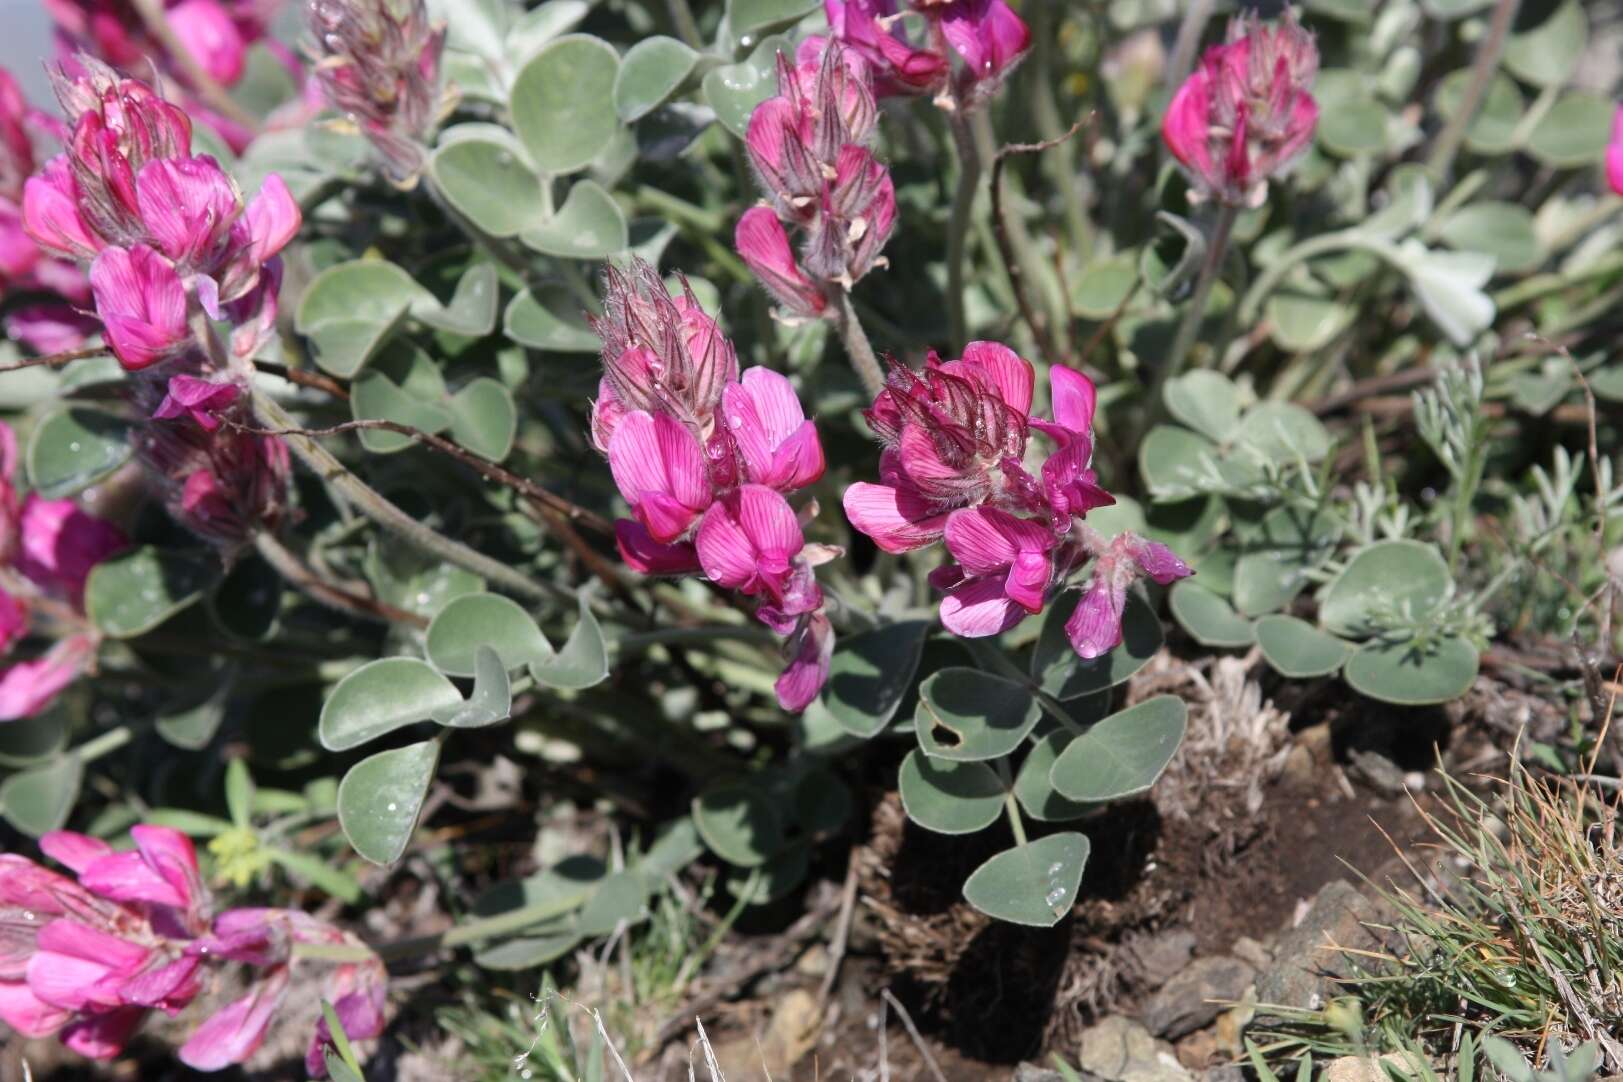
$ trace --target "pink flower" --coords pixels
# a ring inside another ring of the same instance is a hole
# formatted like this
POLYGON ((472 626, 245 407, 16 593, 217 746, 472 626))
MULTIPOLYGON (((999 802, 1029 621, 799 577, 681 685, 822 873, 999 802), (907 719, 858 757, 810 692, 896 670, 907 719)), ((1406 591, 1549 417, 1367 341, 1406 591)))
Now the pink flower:
POLYGON ((1623 105, 1620 105, 1615 114, 1611 137, 1606 151, 1605 162, 1606 175, 1610 186, 1616 194, 1623 195, 1623 105))
POLYGON ((609 442, 607 454, 616 485, 638 519, 656 543, 667 544, 683 536, 712 502, 703 450, 690 430, 668 413, 651 414, 640 410, 626 414, 609 442))
POLYGON ((724 388, 721 415, 729 446, 742 466, 737 473, 745 481, 761 484, 786 493, 815 483, 824 473, 825 460, 814 422, 806 419, 799 399, 787 378, 762 366, 745 370, 740 381, 724 388))
POLYGON ((70 635, 54 644, 47 652, 36 659, 18 662, 0 670, 0 723, 35 716, 51 704, 62 690, 73 683, 89 665, 96 655, 96 644, 89 635, 70 635))
POLYGON ((735 247, 739 255, 769 293, 789 315, 803 320, 822 316, 828 302, 824 292, 801 270, 791 250, 787 233, 775 213, 769 207, 757 206, 745 212, 735 230, 735 247))
POLYGON ((759 618, 786 634, 799 615, 819 608, 823 597, 807 560, 801 554, 806 544, 797 517, 783 496, 764 485, 748 484, 721 498, 706 512, 696 535, 697 556, 709 580, 749 596, 765 596, 771 604, 762 608, 759 618))
POLYGON ((181 353, 191 344, 184 287, 174 267, 159 254, 143 244, 129 250, 110 246, 97 256, 90 275, 97 310, 114 353, 125 368, 136 371, 181 353))
POLYGON ((0 655, 5 655, 28 630, 28 614, 19 601, 10 594, 0 588, 0 655))
POLYGON ((31 492, 25 499, 20 514, 21 546, 16 556, 16 568, 48 594, 80 602, 88 574, 96 565, 128 547, 128 538, 115 524, 84 511, 70 500, 46 500, 31 492))
POLYGON ((215 1071, 244 1061, 262 1045, 272 1020, 286 996, 290 976, 286 966, 277 966, 263 979, 255 983, 247 994, 220 1009, 197 1027, 179 1051, 180 1061, 198 1071, 215 1071))
POLYGON ((215 82, 228 86, 234 85, 242 76, 245 64, 246 43, 236 23, 222 6, 214 0, 184 0, 167 11, 167 18, 170 26, 179 42, 215 82))
POLYGON ((887 169, 864 147, 873 137, 877 114, 866 64, 839 44, 809 38, 796 65, 778 55, 778 95, 759 104, 751 116, 745 144, 768 206, 749 210, 735 229, 735 246, 766 287, 793 317, 806 318, 824 314, 831 287, 848 288, 882 262, 880 253, 893 231, 896 212, 894 188, 887 169), (799 261, 791 253, 785 223, 805 232, 799 261))
POLYGON ((832 625, 820 608, 801 616, 785 645, 785 652, 789 660, 784 671, 775 683, 775 693, 781 707, 792 713, 800 713, 815 699, 828 678, 835 641, 832 625))
POLYGON ((29 178, 24 187, 23 219, 28 235, 43 248, 66 257, 85 260, 92 259, 103 245, 99 237, 93 236, 78 209, 79 194, 66 155, 60 155, 48 162, 41 172, 29 178))
POLYGON ((222 249, 231 239, 232 226, 241 210, 241 197, 234 184, 210 156, 153 160, 142 167, 135 181, 141 219, 153 246, 170 258, 183 273, 207 273, 221 262, 222 249))
POLYGON ((927 48, 916 48, 907 41, 901 27, 894 25, 895 0, 824 0, 825 12, 834 38, 858 54, 876 72, 876 82, 881 94, 934 93, 944 86, 951 64, 944 55, 927 48))
POLYGON ((1096 537, 1091 542, 1097 554, 1090 582, 1065 626, 1067 636, 1077 654, 1085 659, 1103 656, 1122 642, 1122 620, 1127 588, 1142 574, 1165 586, 1192 573, 1191 569, 1165 546, 1130 533, 1122 533, 1107 545, 1096 537))
POLYGON ((154 419, 165 420, 188 417, 209 433, 217 431, 221 424, 220 415, 237 400, 241 392, 237 384, 230 382, 216 382, 180 373, 169 380, 166 394, 152 415, 154 419))
POLYGON ((699 572, 701 568, 693 544, 685 541, 672 544, 657 543, 641 523, 620 519, 615 524, 617 546, 622 558, 628 565, 641 574, 656 576, 678 576, 699 572))
POLYGON ((128 852, 110 852, 95 858, 78 870, 81 884, 100 896, 121 902, 143 902, 176 910, 175 918, 181 925, 200 930, 207 919, 208 895, 202 884, 194 847, 187 836, 171 828, 137 825, 130 832, 138 848, 128 852))
POLYGON ((950 94, 957 108, 975 108, 990 98, 1030 47, 1030 30, 1004 0, 911 0, 910 11, 924 23, 920 36, 927 44, 914 46, 906 36, 906 16, 897 16, 895 0, 825 0, 825 9, 834 38, 858 53, 874 70, 882 93, 950 94), (956 73, 946 53, 936 44, 942 40, 964 63, 956 73))
POLYGON ((938 5, 940 26, 947 41, 965 62, 968 76, 976 83, 1001 81, 1030 47, 1030 32, 1026 25, 1004 0, 950 0, 945 5, 938 5))
POLYGON ((945 529, 946 546, 960 566, 943 568, 933 581, 948 592, 941 606, 942 622, 949 630, 966 638, 1000 634, 1030 615, 1042 611, 1055 569, 1051 551, 1056 545, 1056 535, 1040 521, 1019 518, 994 508, 978 507, 952 512, 945 529))
POLYGON ((1176 92, 1167 109, 1162 128, 1164 141, 1191 179, 1191 200, 1211 199, 1229 206, 1258 207, 1266 197, 1268 179, 1280 174, 1311 143, 1319 111, 1309 89, 1317 72, 1318 54, 1311 35, 1300 26, 1293 11, 1288 10, 1282 21, 1271 29, 1255 17, 1230 22, 1227 43, 1209 49, 1196 69, 1176 92))

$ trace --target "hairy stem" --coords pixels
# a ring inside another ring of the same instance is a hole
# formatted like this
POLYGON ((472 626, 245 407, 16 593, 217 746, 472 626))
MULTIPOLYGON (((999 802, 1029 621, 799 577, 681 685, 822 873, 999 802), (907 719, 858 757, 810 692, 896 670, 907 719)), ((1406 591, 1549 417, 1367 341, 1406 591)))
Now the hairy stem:
POLYGON ((973 223, 974 204, 979 185, 982 165, 969 120, 958 109, 947 115, 958 162, 958 177, 948 228, 947 273, 947 300, 950 338, 953 349, 958 350, 965 344, 967 336, 964 294, 968 239, 973 223))
POLYGON ((849 360, 859 376, 870 399, 875 398, 883 391, 885 384, 884 373, 866 333, 854 308, 848 292, 836 285, 831 289, 835 310, 835 321, 849 360))
POLYGON ((1477 52, 1465 92, 1456 111, 1437 138, 1426 166, 1434 179, 1439 180, 1447 175, 1485 96, 1501 59, 1506 39, 1521 0, 1498 0, 1487 31, 1477 52))
POLYGON ((1192 70, 1199 43, 1214 6, 1213 0, 1191 0, 1180 25, 1167 71, 1167 85, 1174 89, 1181 85, 1192 70))
POLYGON ((400 609, 378 599, 357 593, 323 579, 277 538, 267 531, 261 531, 254 538, 255 548, 279 575, 300 591, 314 600, 331 608, 366 619, 386 623, 400 623, 423 629, 428 626, 428 620, 419 614, 400 609))
POLYGON ((378 524, 393 531, 418 548, 486 579, 493 585, 508 592, 533 599, 575 598, 572 590, 541 580, 536 580, 495 559, 443 535, 421 523, 361 480, 314 438, 300 434, 296 423, 280 404, 263 391, 255 387, 252 397, 255 414, 265 427, 290 431, 282 437, 305 465, 353 505, 378 524))

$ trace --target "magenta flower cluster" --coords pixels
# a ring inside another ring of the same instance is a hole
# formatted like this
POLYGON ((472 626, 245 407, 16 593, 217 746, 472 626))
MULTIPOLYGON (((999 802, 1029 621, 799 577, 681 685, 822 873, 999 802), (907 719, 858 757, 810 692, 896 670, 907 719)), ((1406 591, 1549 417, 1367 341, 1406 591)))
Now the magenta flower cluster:
POLYGON ((49 145, 62 143, 67 134, 61 122, 28 104, 11 72, 0 67, 0 301, 16 295, 29 297, 10 307, 3 324, 8 338, 42 354, 78 349, 97 324, 79 311, 90 302, 89 284, 83 271, 70 261, 55 257, 42 250, 24 228, 22 213, 23 187, 49 145))
POLYGON ((1238 207, 1259 207, 1266 198, 1268 179, 1282 173, 1311 143, 1319 111, 1310 89, 1318 68, 1318 53, 1311 34, 1299 25, 1293 10, 1274 26, 1264 25, 1257 16, 1231 21, 1226 43, 1207 50, 1195 72, 1179 87, 1167 109, 1163 123, 1163 140, 1190 177, 1192 198, 1238 207))
MULTIPOLYGON (((57 1036, 71 1049, 94 1060, 115 1058, 154 1009, 175 1016, 203 994, 226 963, 244 963, 253 970, 247 993, 218 1009, 195 1028, 179 1052, 180 1060, 194 1069, 212 1071, 243 1062, 258 1049, 287 994, 299 946, 342 947, 355 960, 338 962, 326 976, 323 991, 351 1039, 371 1039, 383 1031, 387 975, 380 960, 351 936, 298 910, 238 908, 214 916, 190 838, 170 828, 138 825, 131 830, 134 849, 119 852, 100 839, 64 831, 48 833, 39 842, 45 854, 74 872, 74 879, 12 854, 0 854, 0 1018, 25 1037, 57 1036)), ((325 1075, 323 1047, 328 1037, 323 1023, 309 1045, 304 1067, 316 1078, 325 1075)))
POLYGON ((25 182, 22 211, 24 228, 42 249, 61 257, 90 261, 90 290, 106 342, 130 376, 126 392, 137 412, 155 418, 134 435, 135 448, 160 479, 169 509, 181 523, 227 547, 241 545, 256 528, 274 525, 284 501, 289 468, 286 448, 279 440, 247 433, 247 361, 274 332, 282 270, 279 253, 298 232, 302 214, 279 175, 269 175, 257 197, 246 204, 234 181, 211 156, 191 151, 191 123, 186 113, 140 80, 125 79, 96 59, 79 57, 80 78, 57 75, 58 96, 73 129, 66 149, 25 182), (204 348, 198 333, 212 334, 202 316, 231 322, 230 356, 204 348))
POLYGON ((843 503, 849 522, 887 552, 904 553, 943 541, 954 561, 931 573, 931 584, 945 592, 939 615, 950 632, 970 638, 1001 634, 1042 609, 1091 558, 1092 578, 1065 629, 1074 649, 1083 659, 1100 656, 1119 644, 1127 588, 1140 574, 1165 584, 1192 573, 1167 547, 1126 532, 1109 541, 1081 519, 1091 510, 1115 502, 1099 485, 1091 466, 1096 388, 1086 376, 1056 364, 1051 370, 1052 420, 1033 416, 1034 366, 1001 344, 975 341, 958 361, 943 362, 932 352, 920 374, 894 363, 887 386, 864 416, 883 444, 878 483, 858 482, 847 488, 843 503), (1026 466, 1035 431, 1053 444, 1035 471, 1026 466))
POLYGON ((628 270, 608 269, 603 315, 593 322, 603 342, 604 373, 592 411, 592 435, 634 517, 616 524, 617 543, 627 564, 648 575, 700 574, 720 586, 759 599, 757 618, 787 639, 788 666, 775 687, 781 705, 792 712, 805 709, 826 679, 834 638, 813 568, 837 552, 805 541, 802 526, 817 510, 814 502, 797 513, 785 497, 819 480, 826 465, 817 432, 787 378, 762 366, 740 373, 734 347, 686 287, 673 297, 652 265, 637 259, 628 270))
POLYGON ((127 547, 129 541, 117 526, 89 513, 70 500, 48 500, 31 491, 20 499, 16 488, 17 442, 10 427, 0 422, 0 658, 5 658, 30 635, 52 636, 56 641, 41 654, 0 667, 0 723, 32 716, 46 709, 95 659, 99 635, 84 616, 83 597, 86 579, 94 566, 127 547))
POLYGON ((778 94, 758 105, 751 115, 746 137, 746 151, 767 202, 744 213, 735 230, 736 250, 790 317, 805 319, 823 315, 834 289, 848 289, 880 263, 880 254, 895 227, 896 195, 889 173, 868 148, 876 129, 877 109, 866 65, 854 54, 820 37, 811 37, 801 44, 793 63, 780 52, 777 61, 778 94), (799 257, 791 249, 788 227, 802 234, 799 257))
POLYGON ((833 37, 860 55, 872 71, 879 94, 930 94, 951 108, 973 108, 987 101, 1030 47, 1030 30, 1004 0, 912 0, 900 11, 895 0, 823 0, 833 37), (962 63, 955 68, 952 59, 954 53, 962 63), (909 29, 920 31, 910 38, 909 29))

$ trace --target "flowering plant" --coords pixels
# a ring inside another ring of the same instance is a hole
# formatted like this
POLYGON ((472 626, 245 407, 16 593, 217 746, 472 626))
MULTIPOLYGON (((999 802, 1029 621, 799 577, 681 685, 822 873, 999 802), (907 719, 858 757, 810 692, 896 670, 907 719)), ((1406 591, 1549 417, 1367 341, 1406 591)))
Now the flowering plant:
POLYGON ((52 0, 51 112, 0 75, 0 651, 0 1020, 88 1055, 114 1058, 155 1011, 182 1016, 181 1060, 205 1071, 269 1056, 277 1025, 300 1026, 307 1071, 359 1072, 347 1041, 375 1038, 411 1003, 390 991, 387 965, 440 965, 468 947, 475 967, 531 971, 646 920, 657 891, 696 864, 738 908, 785 904, 860 832, 876 778, 920 829, 974 837, 962 902, 987 918, 1046 929, 1073 918, 1108 805, 1154 787, 1194 722, 1155 674, 1204 652, 1234 651, 1259 681, 1323 681, 1404 710, 1469 692, 1501 628, 1615 646, 1619 489, 1610 458, 1623 373, 1607 351, 1623 276, 1623 110, 1572 77, 1590 18, 1577 3, 1516 17, 1515 3, 1318 2, 1217 25, 1204 4, 1163 25, 1150 3, 1084 10, 1028 0, 677 0, 665 5, 384 0, 52 0), (516 876, 471 858, 491 830, 525 834, 516 876), (381 901, 424 884, 409 928, 381 901), (332 1010, 297 1019, 306 978, 332 1010))

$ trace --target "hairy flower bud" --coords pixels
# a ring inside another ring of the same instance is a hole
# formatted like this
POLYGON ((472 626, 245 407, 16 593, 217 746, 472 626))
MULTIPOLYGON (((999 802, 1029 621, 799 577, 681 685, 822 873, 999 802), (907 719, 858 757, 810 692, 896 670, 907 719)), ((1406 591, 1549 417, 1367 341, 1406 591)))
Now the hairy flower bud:
POLYGON ((1163 140, 1189 176, 1194 200, 1211 199, 1229 206, 1257 207, 1266 199, 1268 179, 1281 174, 1311 143, 1319 111, 1309 89, 1318 70, 1318 53, 1311 34, 1300 26, 1292 9, 1276 26, 1264 25, 1255 15, 1231 22, 1226 43, 1207 50, 1197 70, 1186 79, 1169 104, 1163 123, 1163 140))
POLYGON ((354 122, 373 147, 389 177, 398 183, 410 183, 421 169, 425 155, 423 144, 441 115, 440 62, 446 29, 430 25, 424 0, 309 0, 308 22, 315 72, 327 103, 354 122))

